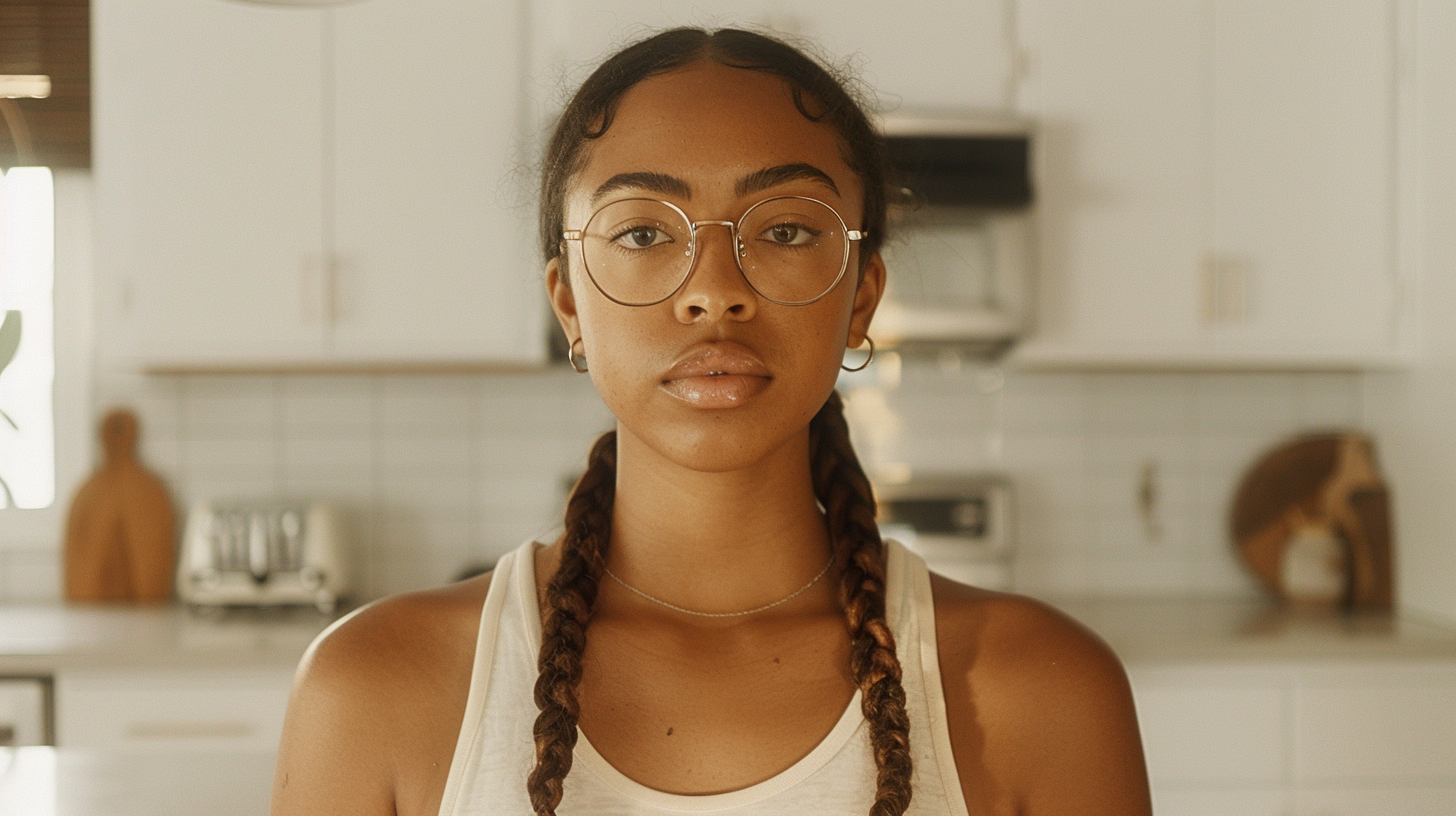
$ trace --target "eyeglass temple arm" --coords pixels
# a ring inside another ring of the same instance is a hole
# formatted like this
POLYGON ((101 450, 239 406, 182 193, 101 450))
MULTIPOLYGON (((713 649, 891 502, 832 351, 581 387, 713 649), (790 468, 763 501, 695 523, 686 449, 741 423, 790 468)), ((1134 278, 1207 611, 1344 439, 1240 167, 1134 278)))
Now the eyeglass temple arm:
POLYGON ((584 234, 582 230, 567 230, 562 233, 563 240, 573 241, 582 239, 584 234))

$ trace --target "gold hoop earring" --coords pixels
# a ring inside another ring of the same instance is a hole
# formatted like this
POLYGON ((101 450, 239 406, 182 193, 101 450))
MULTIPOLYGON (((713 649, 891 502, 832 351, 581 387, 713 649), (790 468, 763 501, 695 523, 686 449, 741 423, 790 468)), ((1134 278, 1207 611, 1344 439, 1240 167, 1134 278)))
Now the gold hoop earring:
POLYGON ((874 341, 868 335, 864 338, 870 345, 869 355, 863 363, 856 367, 849 367, 842 364, 841 367, 845 372, 857 372, 866 368, 873 360, 875 352, 875 348, 874 341))
POLYGON ((568 360, 572 368, 578 373, 588 373, 588 369, 586 357, 584 349, 584 342, 580 337, 572 341, 569 351, 568 360), (580 354, 580 364, 578 364, 578 354, 576 350, 577 344, 582 344, 582 351, 580 354))

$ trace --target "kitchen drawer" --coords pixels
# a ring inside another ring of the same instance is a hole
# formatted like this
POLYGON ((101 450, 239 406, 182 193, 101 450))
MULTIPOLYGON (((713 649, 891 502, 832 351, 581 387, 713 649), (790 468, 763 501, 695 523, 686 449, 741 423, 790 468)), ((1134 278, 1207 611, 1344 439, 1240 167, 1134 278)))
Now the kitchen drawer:
POLYGON ((1183 787, 1153 785, 1154 812, 1160 816, 1287 816, 1289 795, 1278 786, 1253 788, 1183 787))
POLYGON ((1291 810, 1293 816, 1450 816, 1456 812, 1456 785, 1435 787, 1390 787, 1309 789, 1298 791, 1297 806, 1291 810))
POLYGON ((1149 774, 1154 783, 1203 783, 1207 782, 1279 784, 1283 778, 1284 758, 1283 721, 1283 691, 1276 685, 1236 686, 1134 681, 1135 696, 1149 774))
MULTIPOLYGON (((1366 676, 1366 672, 1306 678, 1297 691, 1294 710, 1296 780, 1304 786, 1361 784, 1368 781, 1380 786, 1398 782, 1415 785, 1456 786, 1456 672, 1410 670, 1366 676)), ((1456 813, 1456 799, 1452 799, 1447 813, 1456 813)))
POLYGON ((213 750, 273 752, 279 741, 293 673, 290 668, 218 671, 198 670, 137 670, 64 673, 56 679, 57 744, 62 748, 137 751, 213 750))
POLYGON ((32 677, 0 677, 0 748, 7 747, 46 745, 52 742, 50 710, 50 678, 32 677))

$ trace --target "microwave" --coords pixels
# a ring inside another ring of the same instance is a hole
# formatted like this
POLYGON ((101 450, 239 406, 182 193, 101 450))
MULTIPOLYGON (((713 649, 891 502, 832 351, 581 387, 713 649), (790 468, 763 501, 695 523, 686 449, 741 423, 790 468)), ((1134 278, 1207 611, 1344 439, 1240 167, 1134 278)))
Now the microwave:
POLYGON ((878 123, 885 140, 892 177, 891 233, 882 249, 888 271, 887 289, 870 333, 879 349, 952 348, 994 358, 1007 349, 1028 329, 1035 232, 1031 167, 1033 129, 1028 119, 962 112, 932 111, 885 114, 878 123))

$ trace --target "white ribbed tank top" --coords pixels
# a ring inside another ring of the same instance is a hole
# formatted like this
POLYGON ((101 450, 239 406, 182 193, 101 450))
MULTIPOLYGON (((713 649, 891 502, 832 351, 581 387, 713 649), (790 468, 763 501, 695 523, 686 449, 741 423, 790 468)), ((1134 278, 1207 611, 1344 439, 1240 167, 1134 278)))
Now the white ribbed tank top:
MULTIPOLYGON (((533 724, 538 712, 533 700, 541 632, 534 563, 537 542, 530 540, 498 562, 484 605, 466 708, 439 816, 532 816, 525 782, 534 762, 533 724)), ((809 754, 776 776, 744 789, 712 795, 673 795, 643 786, 620 773, 599 755, 584 735, 580 734, 558 813, 633 816, 682 813, 719 813, 727 816, 802 813, 866 816, 874 799, 876 771, 858 691, 835 726, 809 754)), ((908 813, 917 816, 968 816, 952 755, 939 670, 929 574, 923 561, 894 541, 887 541, 887 618, 896 640, 906 694, 914 772, 912 802, 908 813)))

